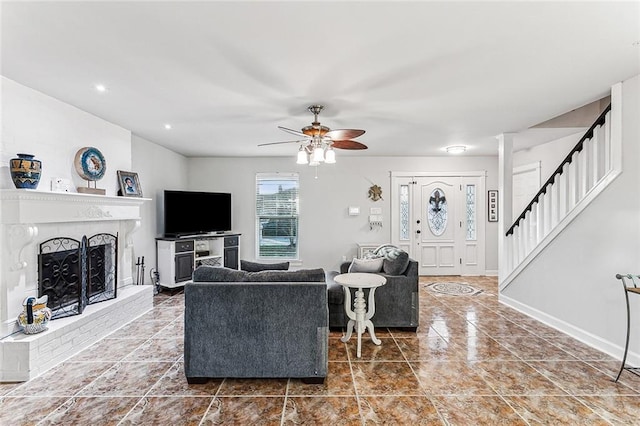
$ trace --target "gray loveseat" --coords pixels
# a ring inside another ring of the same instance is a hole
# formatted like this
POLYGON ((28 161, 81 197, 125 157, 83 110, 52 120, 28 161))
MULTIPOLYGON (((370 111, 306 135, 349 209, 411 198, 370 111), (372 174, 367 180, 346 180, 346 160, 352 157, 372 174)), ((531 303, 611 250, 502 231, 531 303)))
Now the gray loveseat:
POLYGON ((209 378, 301 378, 308 383, 322 383, 327 374, 328 360, 328 316, 327 289, 324 271, 320 269, 293 271, 274 271, 248 272, 208 266, 201 266, 194 271, 193 280, 185 285, 185 295, 184 368, 188 383, 203 383, 209 378))
MULTIPOLYGON (((408 265, 404 271, 397 275, 379 273, 387 279, 386 284, 376 289, 375 296, 375 312, 372 321, 376 328, 382 327, 398 328, 415 332, 419 324, 419 310, 418 263, 410 259, 408 265)), ((331 328, 344 328, 348 321, 344 308, 344 294, 343 287, 332 280, 339 272, 329 272, 327 276, 329 304, 329 324, 331 328)), ((351 262, 343 262, 340 268, 340 273, 347 273, 351 262)), ((365 289, 365 298, 368 298, 368 289, 365 289)), ((355 290, 352 289, 352 302, 355 290)))

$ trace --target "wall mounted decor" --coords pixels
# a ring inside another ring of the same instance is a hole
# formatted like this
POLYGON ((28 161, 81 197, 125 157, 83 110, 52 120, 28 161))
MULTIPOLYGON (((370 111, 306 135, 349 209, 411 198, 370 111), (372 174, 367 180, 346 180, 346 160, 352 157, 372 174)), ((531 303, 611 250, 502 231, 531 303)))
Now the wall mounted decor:
POLYGON ((498 190, 488 190, 488 222, 498 222, 498 190))
POLYGON ((382 188, 379 186, 374 184, 369 188, 368 193, 368 198, 372 199, 373 202, 378 201, 382 199, 382 188))

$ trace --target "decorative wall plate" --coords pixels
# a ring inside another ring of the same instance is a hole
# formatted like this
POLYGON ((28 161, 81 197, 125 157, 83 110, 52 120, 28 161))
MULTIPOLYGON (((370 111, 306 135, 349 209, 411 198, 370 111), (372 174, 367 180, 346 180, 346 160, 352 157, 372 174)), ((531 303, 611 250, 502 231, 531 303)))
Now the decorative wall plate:
POLYGON ((96 181, 102 178, 106 171, 106 161, 102 153, 97 148, 91 147, 84 147, 77 151, 75 156, 74 165, 77 172, 83 179, 90 181, 96 181))

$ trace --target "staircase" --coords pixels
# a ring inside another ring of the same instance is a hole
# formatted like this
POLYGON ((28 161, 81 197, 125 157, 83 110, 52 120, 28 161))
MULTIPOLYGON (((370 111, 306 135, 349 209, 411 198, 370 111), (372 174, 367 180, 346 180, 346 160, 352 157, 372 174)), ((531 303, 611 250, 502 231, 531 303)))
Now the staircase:
POLYGON ((500 290, 504 290, 523 269, 601 192, 621 173, 621 141, 619 135, 620 106, 612 92, 612 103, 607 107, 561 163, 506 232, 501 262, 500 290))

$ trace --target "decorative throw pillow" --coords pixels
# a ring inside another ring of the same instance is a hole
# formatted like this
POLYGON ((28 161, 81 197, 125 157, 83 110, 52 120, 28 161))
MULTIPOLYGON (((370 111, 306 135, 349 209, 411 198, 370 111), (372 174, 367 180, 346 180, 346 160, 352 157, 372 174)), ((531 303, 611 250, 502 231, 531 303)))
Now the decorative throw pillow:
POLYGON ((348 270, 349 273, 354 272, 377 273, 381 271, 383 266, 384 258, 380 257, 381 258, 367 259, 360 259, 354 258, 348 270))
POLYGON ((240 269, 244 271, 251 272, 257 272, 269 270, 289 270, 289 262, 273 263, 260 263, 241 260, 241 265, 240 269))
POLYGON ((388 253, 383 262, 383 270, 385 274, 392 275, 400 275, 404 273, 407 268, 409 264, 409 256, 407 252, 398 249, 398 250, 388 253))

